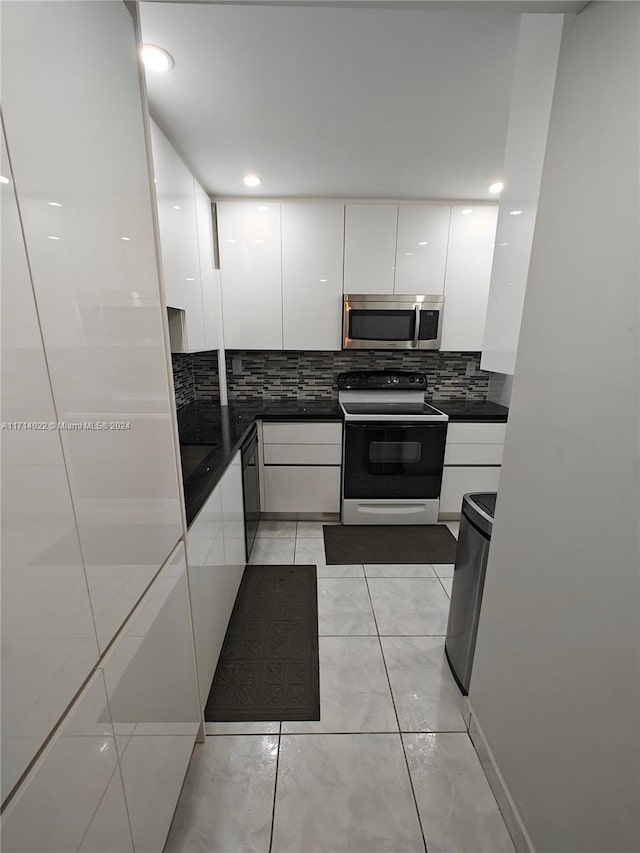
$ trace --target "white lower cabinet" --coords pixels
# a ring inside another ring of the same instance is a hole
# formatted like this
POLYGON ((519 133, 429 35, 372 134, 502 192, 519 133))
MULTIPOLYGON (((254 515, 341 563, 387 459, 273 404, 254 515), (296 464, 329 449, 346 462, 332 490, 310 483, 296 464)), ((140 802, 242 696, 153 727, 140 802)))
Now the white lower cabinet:
POLYGON ((245 564, 244 520, 242 494, 241 460, 239 452, 188 531, 189 575, 200 694, 200 707, 204 708, 206 703, 245 564))
POLYGON ((340 512, 340 494, 342 443, 342 423, 325 421, 269 422, 263 424, 263 469, 264 501, 263 512, 295 514, 299 513, 320 515, 340 512))
POLYGON ((439 510, 440 515, 460 515, 463 495, 469 492, 486 492, 497 491, 500 473, 506 429, 506 423, 462 423, 448 424, 439 510))
POLYGON ((102 672, 97 670, 66 715, 66 719, 5 811, 2 818, 1 843, 3 853, 113 853, 134 853, 118 760, 115 738, 102 672))
POLYGON ((201 720, 198 697, 184 547, 182 542, 154 581, 100 665, 104 674, 119 756, 130 823, 136 853, 162 853, 201 720))
POLYGON ((264 472, 265 504, 264 511, 286 513, 338 513, 340 509, 340 466, 302 466, 289 465, 285 466, 265 466, 264 472))

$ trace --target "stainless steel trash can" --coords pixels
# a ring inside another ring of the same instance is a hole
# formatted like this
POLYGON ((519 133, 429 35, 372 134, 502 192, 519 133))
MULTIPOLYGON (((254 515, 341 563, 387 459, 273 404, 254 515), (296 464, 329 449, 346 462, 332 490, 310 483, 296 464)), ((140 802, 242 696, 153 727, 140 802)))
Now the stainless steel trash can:
POLYGON ((452 672, 462 692, 467 695, 471 676, 486 570, 497 493, 468 493, 463 497, 461 518, 445 646, 445 653, 452 672))

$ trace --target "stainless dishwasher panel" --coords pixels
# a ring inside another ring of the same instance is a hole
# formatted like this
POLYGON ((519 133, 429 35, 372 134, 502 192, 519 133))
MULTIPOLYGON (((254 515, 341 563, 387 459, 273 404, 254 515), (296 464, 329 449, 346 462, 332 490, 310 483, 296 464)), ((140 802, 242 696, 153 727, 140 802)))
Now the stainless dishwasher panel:
POLYGON ((468 693, 476 642, 482 596, 484 585, 493 519, 485 510, 474 501, 474 497, 482 498, 486 495, 464 495, 455 566, 445 648, 446 655, 454 676, 464 695, 468 693))

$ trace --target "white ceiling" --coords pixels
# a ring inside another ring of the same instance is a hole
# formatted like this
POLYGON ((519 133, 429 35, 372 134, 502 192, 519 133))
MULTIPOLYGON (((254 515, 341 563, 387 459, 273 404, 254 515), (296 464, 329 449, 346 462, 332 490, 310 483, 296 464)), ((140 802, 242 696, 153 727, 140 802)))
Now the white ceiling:
POLYGON ((151 112, 209 193, 216 196, 487 199, 487 184, 500 177, 520 14, 500 3, 474 8, 388 8, 315 6, 258 6, 152 2, 141 4, 143 39, 170 51, 176 67, 166 75, 147 74, 151 112), (245 190, 240 177, 249 171, 263 176, 259 190, 245 190))

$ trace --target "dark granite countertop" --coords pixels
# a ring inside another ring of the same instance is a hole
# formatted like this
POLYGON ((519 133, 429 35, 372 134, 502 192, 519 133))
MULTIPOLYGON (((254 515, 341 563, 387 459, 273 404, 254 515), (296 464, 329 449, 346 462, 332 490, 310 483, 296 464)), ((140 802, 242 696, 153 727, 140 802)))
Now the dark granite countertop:
POLYGON ((439 409, 448 415, 450 422, 507 422, 509 408, 490 401, 476 401, 459 398, 457 399, 435 399, 431 401, 432 405, 439 409))
POLYGON ((221 407, 218 402, 195 401, 179 409, 177 414, 182 466, 187 524, 191 523, 223 475, 235 454, 257 420, 343 420, 337 401, 279 401, 257 400, 232 402, 228 407, 221 407))
MULTIPOLYGON (((239 448, 257 420, 342 420, 342 413, 336 400, 272 401, 259 399, 254 401, 232 401, 228 407, 221 407, 218 402, 195 401, 178 410, 178 420, 187 522, 189 526, 221 478, 239 448)), ((508 408, 488 401, 470 401, 462 398, 431 401, 435 407, 449 415, 450 422, 507 422, 508 408)))

